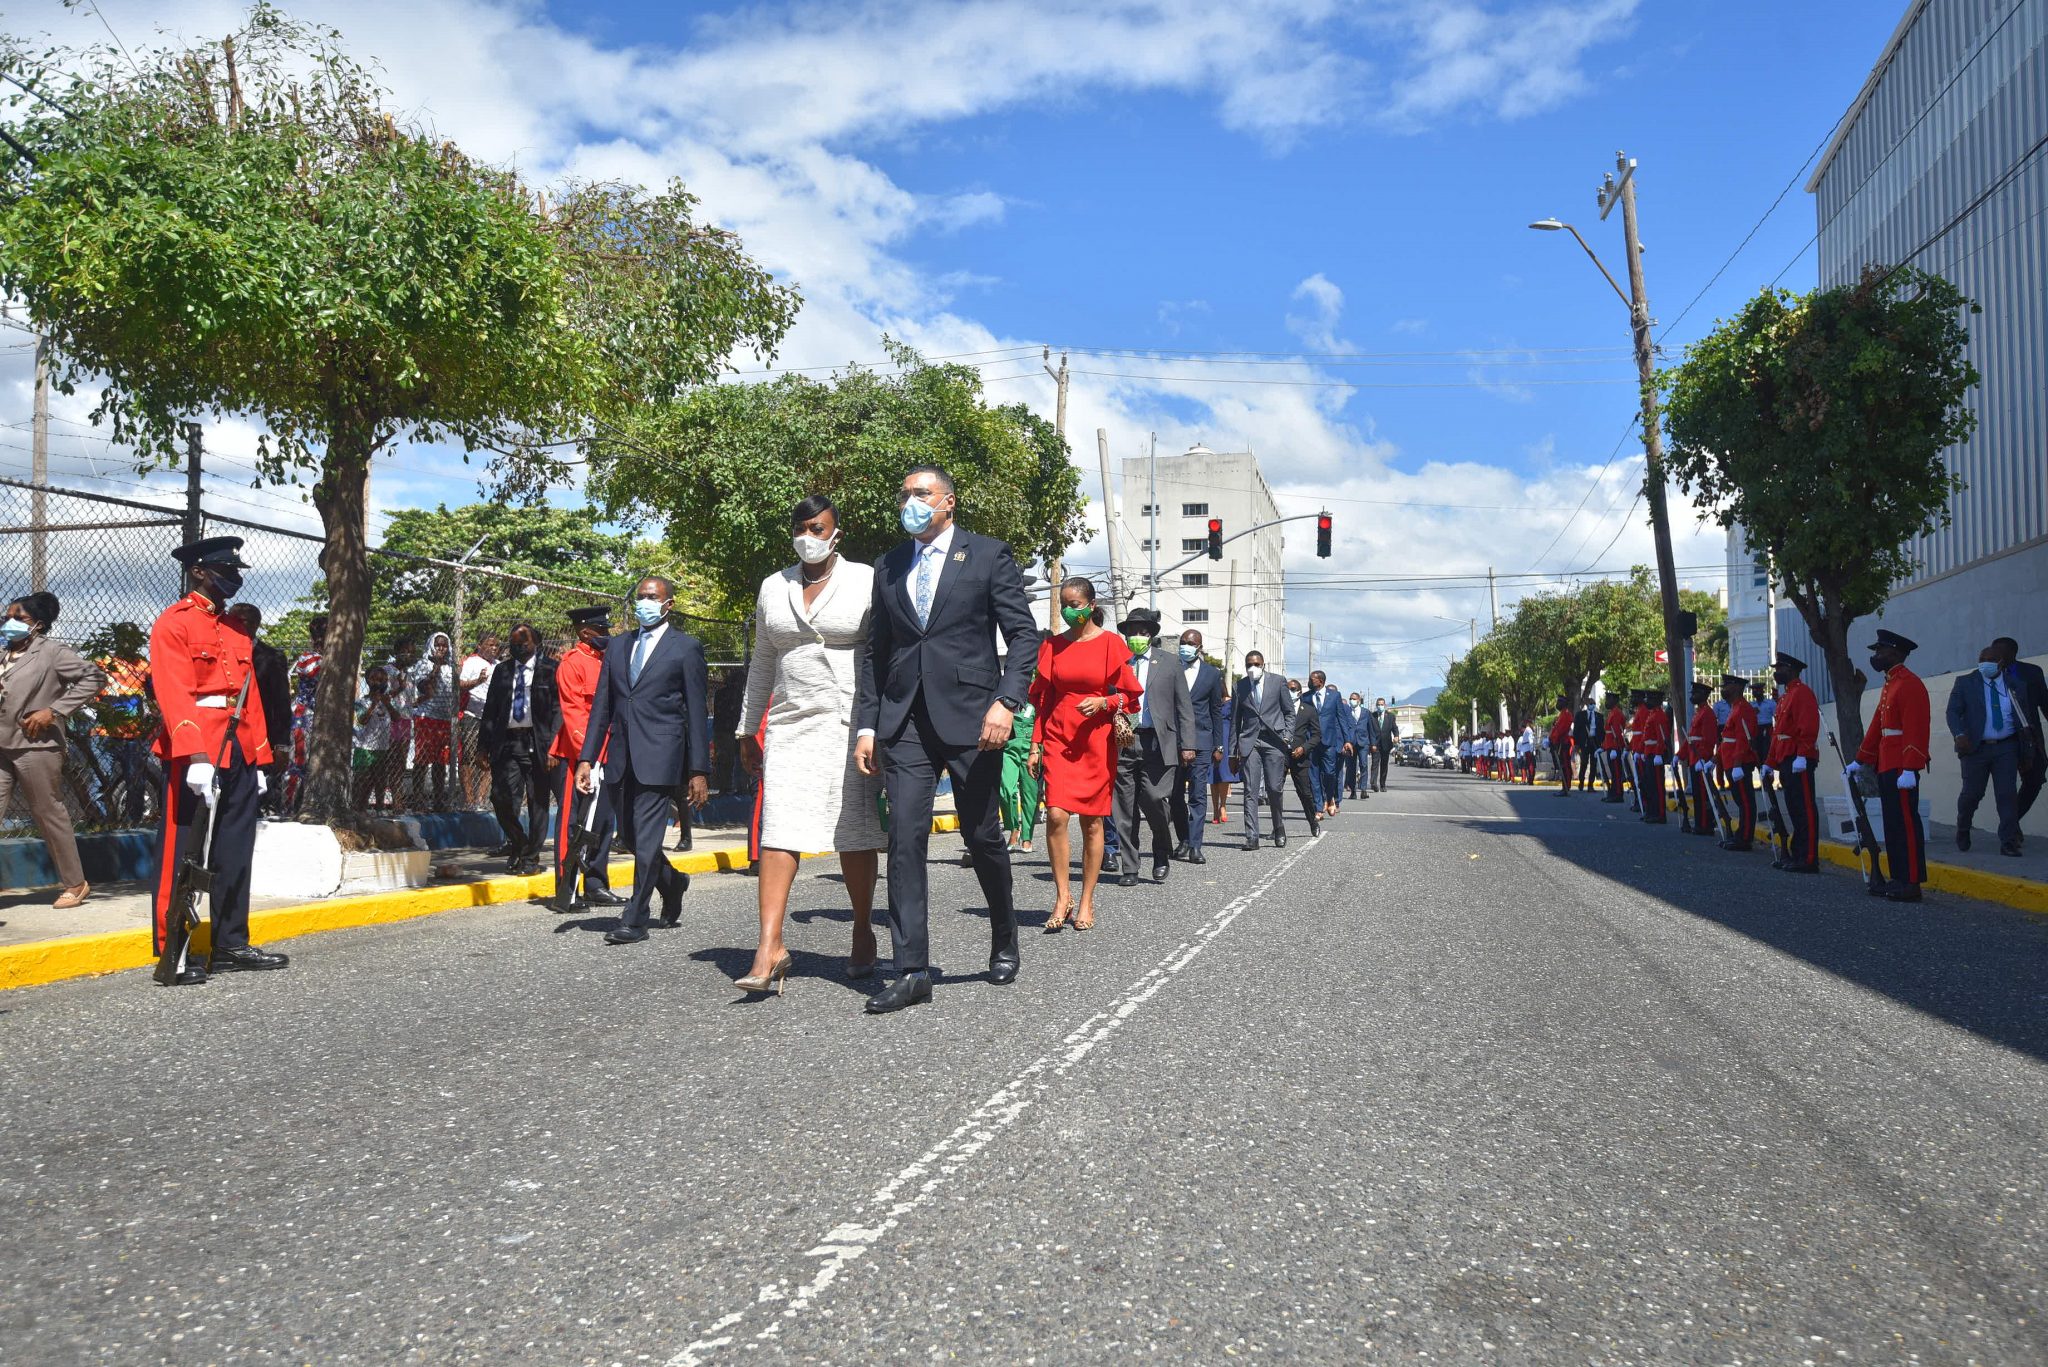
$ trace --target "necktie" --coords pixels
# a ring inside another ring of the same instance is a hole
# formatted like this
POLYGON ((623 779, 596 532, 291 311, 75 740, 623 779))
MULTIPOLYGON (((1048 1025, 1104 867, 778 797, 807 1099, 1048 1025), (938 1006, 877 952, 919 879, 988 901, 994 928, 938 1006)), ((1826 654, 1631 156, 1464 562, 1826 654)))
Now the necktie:
POLYGON ((525 721, 527 714, 526 665, 515 662, 514 683, 512 705, 512 716, 515 721, 525 721))
POLYGON ((634 649, 629 677, 629 685, 636 685, 651 647, 652 634, 643 631, 637 640, 634 649))
POLYGON ((2004 729, 2005 721, 1996 681, 1986 681, 1990 715, 1989 730, 1996 731, 2004 729))
POLYGON ((920 547, 915 587, 915 600, 920 626, 928 625, 932 594, 931 563, 935 548, 932 544, 920 547))

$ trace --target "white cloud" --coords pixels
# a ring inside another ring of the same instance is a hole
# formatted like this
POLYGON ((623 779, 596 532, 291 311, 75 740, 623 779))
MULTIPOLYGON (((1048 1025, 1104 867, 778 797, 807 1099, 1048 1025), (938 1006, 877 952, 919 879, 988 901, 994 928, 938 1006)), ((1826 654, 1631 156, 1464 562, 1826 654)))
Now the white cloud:
POLYGON ((1336 330, 1342 314, 1344 299, 1342 290, 1319 271, 1302 281, 1293 292, 1293 300, 1306 306, 1304 313, 1289 315, 1286 321, 1289 328, 1310 350, 1324 352, 1342 352, 1354 349, 1337 337, 1336 330))

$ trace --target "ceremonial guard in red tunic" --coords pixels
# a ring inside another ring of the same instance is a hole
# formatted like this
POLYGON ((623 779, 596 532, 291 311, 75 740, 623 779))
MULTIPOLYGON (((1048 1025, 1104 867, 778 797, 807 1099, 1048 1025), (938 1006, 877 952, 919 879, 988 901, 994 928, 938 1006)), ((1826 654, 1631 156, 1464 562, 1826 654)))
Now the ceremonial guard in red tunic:
POLYGON ((1685 743, 1680 748, 1680 758, 1685 770, 1679 777, 1692 795, 1692 825, 1688 828, 1690 833, 1703 836, 1713 834, 1717 824, 1709 768, 1715 762, 1720 736, 1720 724, 1711 705, 1712 687, 1704 681, 1695 681, 1692 686, 1692 700, 1695 706, 1685 743))
POLYGON ((1788 856, 1773 863, 1785 871, 1812 873, 1817 871, 1819 824, 1814 768, 1818 761, 1819 711, 1816 696, 1801 679, 1806 663, 1781 651, 1774 662, 1774 677, 1782 690, 1774 715, 1766 779, 1775 778, 1786 793, 1787 819, 1791 828, 1788 856))
POLYGON ((1729 715, 1721 727, 1716 758, 1720 771, 1727 781, 1734 799, 1736 828, 1732 837, 1722 841, 1722 848, 1744 852, 1752 848, 1756 819, 1756 798, 1752 773, 1758 762, 1758 728, 1755 710, 1745 698, 1749 680, 1729 673, 1722 678, 1722 696, 1729 704, 1729 715))
POLYGON ((1865 766, 1875 768, 1883 817, 1888 879, 1872 883, 1869 892, 1902 902, 1921 901, 1920 885, 1926 881, 1925 831, 1918 809, 1918 781, 1929 760, 1930 704, 1925 684, 1903 663, 1917 643, 1889 630, 1879 630, 1869 662, 1885 679, 1875 713, 1850 768, 1852 776, 1865 766))
POLYGON ((561 657, 554 674, 561 722, 548 753, 556 762, 559 809, 557 821, 555 867, 558 893, 568 889, 577 872, 565 866, 575 833, 589 820, 590 803, 599 804, 592 839, 582 862, 581 896, 559 900, 561 910, 575 910, 590 905, 617 905, 623 900, 609 889, 608 870, 616 821, 615 789, 602 785, 596 794, 580 794, 575 788, 575 775, 599 679, 608 633, 609 608, 594 605, 567 613, 578 641, 561 657))

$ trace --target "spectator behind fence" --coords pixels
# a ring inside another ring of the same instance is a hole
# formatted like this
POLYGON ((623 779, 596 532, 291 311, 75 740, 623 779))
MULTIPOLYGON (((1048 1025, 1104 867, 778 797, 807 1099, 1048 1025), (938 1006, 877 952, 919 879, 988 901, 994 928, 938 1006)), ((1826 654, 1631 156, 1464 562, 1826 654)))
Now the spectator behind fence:
POLYGON ((63 890, 53 905, 61 910, 78 906, 91 893, 79 859, 71 818, 61 795, 67 719, 97 694, 105 680, 101 670, 64 643, 49 639, 48 632, 59 616, 59 600, 52 594, 37 591, 9 603, 0 622, 0 717, 0 818, 4 818, 17 787, 46 845, 63 890))
POLYGON ((393 791, 402 780, 402 758, 395 764, 394 733, 401 712, 390 691, 390 671, 383 665, 372 665, 365 673, 366 700, 359 706, 354 733, 353 764, 356 806, 365 810, 389 810, 393 791))
POLYGON ((267 735, 272 751, 272 762, 264 767, 268 788, 262 799, 262 809, 274 817, 283 814, 284 781, 293 729, 289 667, 282 652, 255 637, 262 624, 261 611, 253 603, 234 603, 227 615, 241 623, 251 638, 251 665, 254 676, 254 689, 262 705, 267 735))
POLYGON ((314 704, 323 654, 327 620, 325 615, 316 615, 308 620, 308 650, 293 663, 290 676, 291 688, 291 744, 282 809, 288 814, 295 811, 307 764, 307 749, 312 725, 314 704))
POLYGON ((117 623, 112 648, 93 662, 107 677, 94 706, 94 728, 107 755, 120 791, 118 805, 109 795, 104 807, 108 817, 132 828, 142 825, 147 815, 148 798, 152 785, 148 742, 158 723, 148 692, 148 669, 144 656, 147 636, 132 623, 117 623))
POLYGON ((2010 688, 2014 690, 2024 724, 2016 811, 2019 819, 2024 820, 2042 789, 2044 774, 2048 774, 2048 742, 2044 742, 2043 719, 2048 710, 2048 677, 2040 666, 2019 660, 2019 646, 2013 637, 1998 637, 1993 642, 2010 688))
POLYGON ((486 799, 490 774, 489 765, 480 748, 480 725, 484 710, 489 680, 500 654, 500 641, 496 634, 487 632, 479 636, 474 652, 463 659, 458 674, 458 711, 454 727, 455 762, 463 807, 471 809, 480 807, 486 799))
POLYGON ((510 657, 499 662, 492 672, 480 732, 481 743, 492 769, 492 802, 506 842, 491 853, 508 857, 508 870, 519 875, 539 873, 539 851, 546 838, 550 796, 548 752, 559 724, 555 660, 548 656, 536 628, 522 622, 509 633, 510 657))
POLYGON ((452 640, 446 632, 432 633, 426 652, 411 666, 408 675, 413 697, 413 770, 411 780, 416 807, 426 800, 425 788, 432 787, 432 810, 445 811, 448 807, 448 768, 451 756, 452 728, 457 706, 456 675, 452 640))

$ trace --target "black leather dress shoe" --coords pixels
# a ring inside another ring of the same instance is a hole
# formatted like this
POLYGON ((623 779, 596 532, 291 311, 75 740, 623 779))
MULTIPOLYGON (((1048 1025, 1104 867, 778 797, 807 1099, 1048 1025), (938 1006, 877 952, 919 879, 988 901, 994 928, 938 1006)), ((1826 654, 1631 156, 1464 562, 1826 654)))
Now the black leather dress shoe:
POLYGON ((918 1003, 930 1002, 932 989, 929 976, 922 972, 907 973, 890 982, 879 992, 867 1000, 864 1010, 868 1014, 888 1014, 918 1003))
POLYGON ((2022 847, 2016 842, 2006 842, 2001 844, 1999 852, 2002 856, 2013 857, 2019 857, 2023 854, 2022 847))
POLYGON ((1167 880, 1169 872, 1169 865, 1163 861, 1154 864, 1152 871, 1152 878, 1155 883, 1163 883, 1167 880))
POLYGON ((1971 848, 1972 840, 1972 831, 1967 828, 1957 829, 1955 837, 1956 846, 1958 850, 1967 851, 1971 848))
POLYGON ((1883 879, 1876 879, 1868 882, 1866 889, 1867 894, 1873 897, 1887 897, 1893 885, 1883 879))
POLYGON ((988 980, 995 985, 1008 985, 1016 980, 1020 967, 1020 954, 1015 948, 998 949, 990 955, 988 980))
POLYGON ((1885 894, 1886 900, 1903 903, 1917 903, 1923 901, 1920 887, 1915 884, 1892 885, 1885 894))
POLYGON ((512 856, 517 853, 521 847, 513 842, 506 842, 488 851, 488 857, 501 858, 512 856))
POLYGON ((1197 865, 1202 865, 1206 863, 1204 851, 1199 848, 1192 848, 1186 858, 1186 862, 1197 865))
POLYGON ((1244 852, 1255 852, 1259 850, 1260 846, 1260 840, 1256 837, 1248 837, 1243 846, 1244 852))
POLYGON ((606 887, 593 887, 586 884, 583 894, 583 900, 590 906, 615 906, 624 904, 625 899, 606 887))
POLYGON ((1279 848, 1284 848, 1286 844, 1286 836, 1284 831, 1276 831, 1272 838, 1274 845, 1279 848))
POLYGON ((622 926, 605 932, 604 938, 605 944, 620 945, 642 942, 648 939, 648 931, 643 928, 622 926))
POLYGON ((215 949, 209 957, 207 972, 212 973, 243 971, 262 971, 284 969, 290 960, 285 954, 266 951, 251 944, 239 947, 215 949))
POLYGON ((1194 852, 1190 844, 1182 841, 1173 851, 1171 857, 1176 860, 1185 861, 1192 861, 1194 852))
POLYGON ((1137 874, 1133 872, 1124 872, 1118 876, 1118 886, 1127 888, 1137 886, 1139 881, 1137 874))
POLYGON ((666 928, 672 928, 679 923, 681 912, 681 899, 683 894, 687 892, 689 884, 689 876, 683 873, 681 887, 674 896, 663 896, 662 908, 659 918, 660 924, 666 928))

